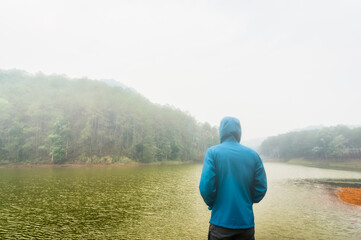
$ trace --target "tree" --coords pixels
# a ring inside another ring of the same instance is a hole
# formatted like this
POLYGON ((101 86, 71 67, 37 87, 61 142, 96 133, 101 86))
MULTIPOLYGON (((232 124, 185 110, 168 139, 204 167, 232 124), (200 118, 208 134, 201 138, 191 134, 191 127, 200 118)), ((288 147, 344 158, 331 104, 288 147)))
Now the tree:
POLYGON ((66 156, 68 146, 67 145, 67 137, 69 133, 68 132, 68 124, 64 122, 61 120, 57 120, 54 125, 54 133, 49 135, 49 137, 51 144, 51 150, 50 154, 52 158, 52 162, 58 164, 63 163, 67 156, 66 156))

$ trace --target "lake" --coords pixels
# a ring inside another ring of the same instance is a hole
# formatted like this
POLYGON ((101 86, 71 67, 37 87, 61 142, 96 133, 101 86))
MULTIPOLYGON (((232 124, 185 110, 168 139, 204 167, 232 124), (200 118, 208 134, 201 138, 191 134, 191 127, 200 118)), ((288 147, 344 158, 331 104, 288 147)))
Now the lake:
MULTIPOLYGON (((69 168, 30 168, 0 169, 0 239, 176 239, 207 239, 209 217, 210 213, 199 195, 198 187, 202 166, 198 164, 183 165, 138 166, 128 167, 91 167, 69 168)), ((344 203, 339 200, 336 194, 337 186, 361 184, 361 172, 356 172, 314 168, 277 163, 265 163, 269 187, 267 195, 261 203, 254 205, 256 224, 256 239, 361 239, 361 207, 344 203)))

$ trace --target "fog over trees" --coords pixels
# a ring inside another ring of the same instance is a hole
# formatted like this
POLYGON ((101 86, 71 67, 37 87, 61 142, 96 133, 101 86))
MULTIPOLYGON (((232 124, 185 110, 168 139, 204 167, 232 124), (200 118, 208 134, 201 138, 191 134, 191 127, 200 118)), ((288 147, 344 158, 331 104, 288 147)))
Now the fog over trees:
POLYGON ((199 123, 192 116, 173 107, 154 104, 133 90, 123 86, 111 86, 104 82, 85 79, 70 79, 66 76, 37 74, 32 75, 22 71, 14 70, 0 71, 0 164, 19 163, 107 163, 136 161, 145 162, 178 160, 202 161, 205 150, 212 145, 219 142, 217 128, 211 126, 207 123, 199 123))
POLYGON ((270 137, 263 141, 260 147, 260 152, 265 156, 273 158, 281 159, 285 161, 296 158, 302 158, 310 160, 333 161, 343 161, 348 160, 361 159, 361 127, 353 128, 339 125, 341 126, 327 127, 319 129, 308 130, 292 132, 276 136, 270 137))
MULTIPOLYGON (((15 70, 0 71, 0 164, 39 163, 124 163, 132 161, 143 162, 166 161, 202 161, 207 147, 219 143, 218 130, 207 123, 197 122, 192 116, 173 107, 154 104, 135 91, 113 80, 96 81, 84 78, 80 79, 73 79, 60 75, 29 74, 23 71, 15 70)), ((259 149, 260 153, 266 157, 281 159, 285 161, 296 158, 327 161, 342 161, 356 159, 361 159, 361 127, 353 128, 345 126, 335 126, 316 129, 297 131, 270 137, 263 141, 259 149)))

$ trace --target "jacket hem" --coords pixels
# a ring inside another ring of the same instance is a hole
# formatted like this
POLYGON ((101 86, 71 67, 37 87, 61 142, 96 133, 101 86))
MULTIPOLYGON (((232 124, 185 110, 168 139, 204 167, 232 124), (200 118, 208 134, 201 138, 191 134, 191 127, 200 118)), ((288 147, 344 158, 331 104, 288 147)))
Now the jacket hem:
POLYGON ((247 225, 232 225, 222 224, 216 223, 212 221, 210 221, 208 222, 216 226, 230 229, 247 229, 252 228, 256 225, 255 224, 247 225))

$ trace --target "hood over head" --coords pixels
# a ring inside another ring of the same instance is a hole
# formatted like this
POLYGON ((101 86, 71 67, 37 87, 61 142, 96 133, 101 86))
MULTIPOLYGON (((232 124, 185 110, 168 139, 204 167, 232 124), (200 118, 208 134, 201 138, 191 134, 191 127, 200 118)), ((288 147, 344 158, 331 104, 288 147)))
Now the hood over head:
POLYGON ((240 122, 237 118, 231 117, 224 117, 221 121, 219 131, 220 141, 221 143, 227 139, 228 138, 232 136, 239 142, 240 142, 241 136, 241 129, 240 122))

